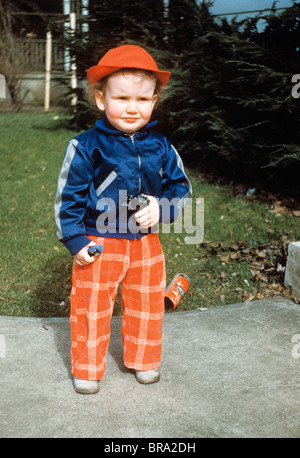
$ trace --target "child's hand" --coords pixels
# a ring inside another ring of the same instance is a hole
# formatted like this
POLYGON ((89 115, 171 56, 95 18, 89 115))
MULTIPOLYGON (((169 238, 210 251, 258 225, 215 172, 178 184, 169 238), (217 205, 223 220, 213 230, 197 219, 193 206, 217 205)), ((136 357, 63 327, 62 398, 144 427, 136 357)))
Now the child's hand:
POLYGON ((140 225, 141 228, 149 228, 154 226, 159 222, 160 212, 159 206, 158 202, 156 198, 152 196, 145 195, 149 200, 150 201, 148 205, 142 209, 135 213, 136 222, 140 225))
POLYGON ((91 245, 92 246, 96 245, 96 243, 92 241, 88 244, 88 245, 83 248, 74 256, 75 262, 81 266, 84 266, 89 264, 95 261, 96 259, 96 257, 88 255, 88 249, 91 245))

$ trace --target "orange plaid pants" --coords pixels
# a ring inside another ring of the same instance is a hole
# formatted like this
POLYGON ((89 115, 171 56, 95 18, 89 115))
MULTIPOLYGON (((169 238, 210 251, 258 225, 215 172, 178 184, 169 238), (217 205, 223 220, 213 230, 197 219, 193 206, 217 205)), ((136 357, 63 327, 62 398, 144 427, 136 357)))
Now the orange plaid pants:
POLYGON ((124 365, 129 368, 139 370, 154 370, 160 365, 162 346, 162 325, 164 313, 165 273, 165 265, 163 252, 157 234, 150 234, 135 240, 89 236, 91 240, 103 246, 103 253, 92 263, 83 267, 74 262, 72 276, 71 313, 70 317, 72 345, 71 352, 72 374, 80 379, 89 380, 100 380, 104 374, 106 363, 106 357, 110 336, 110 324, 114 303, 119 283, 123 284, 121 301, 123 310, 122 334, 124 365))

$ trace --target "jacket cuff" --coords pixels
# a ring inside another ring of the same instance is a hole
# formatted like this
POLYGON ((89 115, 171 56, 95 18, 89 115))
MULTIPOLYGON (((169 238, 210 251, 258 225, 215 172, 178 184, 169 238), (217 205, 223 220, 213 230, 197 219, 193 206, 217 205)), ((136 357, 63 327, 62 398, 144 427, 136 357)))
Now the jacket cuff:
POLYGON ((92 240, 83 235, 81 236, 74 237, 66 241, 63 241, 63 242, 66 247, 70 252, 72 255, 76 255, 82 248, 88 245, 91 241, 92 240))

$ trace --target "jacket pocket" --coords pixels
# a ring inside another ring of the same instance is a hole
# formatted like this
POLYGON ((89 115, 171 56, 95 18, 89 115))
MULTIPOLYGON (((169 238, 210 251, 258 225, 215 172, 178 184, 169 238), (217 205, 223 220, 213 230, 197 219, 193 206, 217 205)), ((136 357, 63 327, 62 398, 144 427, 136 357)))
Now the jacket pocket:
POLYGON ((98 198, 110 184, 117 178, 118 174, 113 170, 98 187, 95 192, 98 198))

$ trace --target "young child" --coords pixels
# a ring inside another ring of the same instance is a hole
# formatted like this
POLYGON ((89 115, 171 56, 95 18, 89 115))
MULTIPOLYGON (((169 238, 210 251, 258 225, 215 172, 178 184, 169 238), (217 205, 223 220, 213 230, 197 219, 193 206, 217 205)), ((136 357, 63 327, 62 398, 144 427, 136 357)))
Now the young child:
POLYGON ((191 195, 191 186, 178 153, 165 137, 150 129, 156 122, 148 123, 161 88, 166 85, 170 76, 169 72, 159 70, 153 58, 141 47, 134 45, 122 45, 107 52, 97 65, 90 68, 87 73, 97 107, 106 114, 94 127, 71 140, 68 144, 58 182, 55 210, 58 237, 74 256, 71 299, 71 334, 72 340, 71 359, 75 390, 80 393, 96 393, 99 389, 99 381, 104 375, 107 351, 110 337, 110 322, 118 286, 122 282, 122 305, 123 311, 122 334, 125 367, 135 370, 136 379, 141 383, 153 383, 159 381, 162 346, 162 324, 164 313, 165 273, 164 258, 157 232, 157 223, 163 220, 159 199, 178 202, 177 209, 171 206, 170 222, 174 221, 184 203, 184 198, 191 195), (130 216, 124 203, 129 196, 137 197, 142 195, 148 199, 148 204, 130 216), (88 253, 88 247, 99 244, 103 246, 103 254, 92 258, 88 253))

